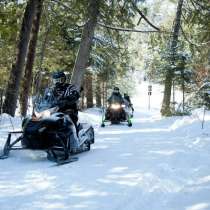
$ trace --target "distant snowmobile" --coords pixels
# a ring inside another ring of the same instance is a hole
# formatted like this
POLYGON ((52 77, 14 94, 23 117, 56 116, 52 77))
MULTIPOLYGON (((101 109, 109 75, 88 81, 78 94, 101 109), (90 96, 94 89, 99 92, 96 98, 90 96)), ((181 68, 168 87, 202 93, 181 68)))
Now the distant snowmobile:
POLYGON ((105 127, 105 122, 110 120, 111 124, 119 124, 119 123, 127 121, 129 127, 133 126, 132 125, 131 119, 133 116, 133 112, 134 110, 129 97, 127 94, 123 94, 127 96, 125 99, 125 97, 123 98, 120 92, 118 87, 114 87, 111 95, 108 99, 107 101, 108 103, 108 107, 105 111, 103 108, 103 111, 101 127, 105 127))
POLYGON ((133 115, 133 111, 131 107, 128 106, 124 103, 114 102, 114 101, 110 103, 108 107, 104 112, 102 118, 102 120, 101 127, 105 127, 105 122, 106 122, 110 121, 112 125, 113 124, 118 124, 122 122, 127 122, 129 127, 133 126, 132 125, 132 123, 131 119, 133 115))
POLYGON ((59 164, 63 164, 77 160, 77 158, 71 156, 82 152, 90 150, 90 146, 94 143, 94 131, 93 127, 88 124, 84 123, 80 123, 77 129, 74 124, 70 117, 66 114, 58 111, 58 106, 54 103, 41 99, 37 105, 33 114, 32 117, 24 119, 22 123, 22 131, 14 132, 9 132, 8 137, 3 149, 3 153, 0 157, 0 159, 8 158, 11 150, 19 150, 26 149, 39 150, 43 150, 47 152, 47 158, 59 164), (12 134, 20 134, 20 137, 12 141, 12 134))

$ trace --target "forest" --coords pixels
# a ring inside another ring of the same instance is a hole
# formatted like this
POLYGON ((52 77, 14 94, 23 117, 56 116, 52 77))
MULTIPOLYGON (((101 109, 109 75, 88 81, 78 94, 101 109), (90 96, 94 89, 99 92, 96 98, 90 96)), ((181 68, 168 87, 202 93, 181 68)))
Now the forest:
POLYGON ((210 0, 0 0, 0 210, 144 210, 210 210, 210 152, 210 6, 210 0))
MULTIPOLYGON (((162 100, 161 114, 166 117, 179 113, 187 113, 188 100, 184 96, 198 91, 209 78, 210 53, 209 49, 210 39, 210 4, 208 0, 197 1, 193 0, 166 0, 162 1, 132 0, 89 0, 27 0, 0 0, 0 101, 1 113, 7 113, 14 116, 17 108, 20 104, 20 112, 22 116, 26 116, 31 96, 38 94, 51 83, 50 76, 52 72, 59 70, 67 73, 69 82, 84 88, 80 105, 81 109, 85 108, 105 106, 107 97, 113 86, 119 86, 123 91, 132 95, 134 90, 135 82, 132 78, 134 72, 140 75, 144 74, 146 78, 150 81, 164 85, 164 96, 162 100), (172 98, 175 89, 183 90, 183 109, 178 111, 174 109, 176 101, 172 98)), ((189 106, 194 107, 198 100, 189 106)))

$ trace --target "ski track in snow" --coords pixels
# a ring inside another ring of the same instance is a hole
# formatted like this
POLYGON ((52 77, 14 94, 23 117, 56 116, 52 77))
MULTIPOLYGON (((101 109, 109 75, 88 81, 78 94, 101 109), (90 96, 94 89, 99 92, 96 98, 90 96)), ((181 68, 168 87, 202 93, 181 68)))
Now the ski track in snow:
MULTIPOLYGON (((53 163, 48 161, 44 152, 36 151, 12 151, 9 159, 0 160, 0 210, 46 210, 50 209, 57 210, 67 209, 72 210, 210 210, 210 130, 210 112, 207 112, 205 126, 202 131, 201 123, 197 116, 203 113, 185 117, 160 118, 159 109, 162 97, 162 89, 157 85, 153 85, 153 94, 151 98, 151 111, 148 107, 147 83, 142 83, 139 87, 138 94, 134 103, 135 110, 133 122, 133 127, 129 128, 125 125, 108 125, 104 128, 100 128, 100 113, 96 110, 90 110, 79 117, 86 121, 91 120, 94 124, 96 135, 95 142, 90 152, 79 154, 79 161, 57 167, 53 163)), ((2 148, 7 135, 7 131, 12 129, 8 116, 2 115, 0 123, 0 148, 2 148)), ((19 119, 15 117, 14 128, 18 130, 19 119)))

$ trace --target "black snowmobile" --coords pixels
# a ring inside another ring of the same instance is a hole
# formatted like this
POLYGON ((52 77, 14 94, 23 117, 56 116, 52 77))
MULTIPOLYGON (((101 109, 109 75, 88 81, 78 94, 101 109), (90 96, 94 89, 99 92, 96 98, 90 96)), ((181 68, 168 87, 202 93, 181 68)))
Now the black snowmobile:
POLYGON ((4 146, 2 156, 1 154, 0 159, 8 158, 11 150, 21 150, 25 149, 38 150, 43 150, 47 152, 47 157, 48 159, 57 163, 62 164, 74 161, 79 158, 71 156, 79 153, 90 150, 91 144, 95 143, 94 142, 94 131, 93 127, 86 123, 80 123, 77 128, 77 130, 75 126, 69 115, 61 112, 58 112, 59 108, 56 103, 42 99, 35 105, 32 117, 24 119, 22 123, 22 131, 9 132, 8 137, 4 146), (17 139, 13 140, 13 134, 21 134, 17 139))
POLYGON ((101 127, 105 127, 105 122, 110 121, 112 125, 113 124, 119 124, 122 122, 127 122, 129 127, 133 126, 132 125, 132 123, 131 119, 133 115, 132 110, 128 105, 123 102, 115 101, 117 100, 111 100, 106 110, 104 111, 103 111, 101 127))

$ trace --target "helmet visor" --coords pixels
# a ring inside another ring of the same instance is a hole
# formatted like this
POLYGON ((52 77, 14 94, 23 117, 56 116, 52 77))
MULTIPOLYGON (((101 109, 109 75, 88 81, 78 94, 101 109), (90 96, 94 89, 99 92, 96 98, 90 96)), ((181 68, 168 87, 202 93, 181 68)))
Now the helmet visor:
POLYGON ((65 82, 65 78, 63 77, 59 78, 53 78, 52 81, 54 85, 59 84, 61 84, 65 82))
POLYGON ((113 93, 119 93, 119 90, 115 90, 114 88, 113 93))

